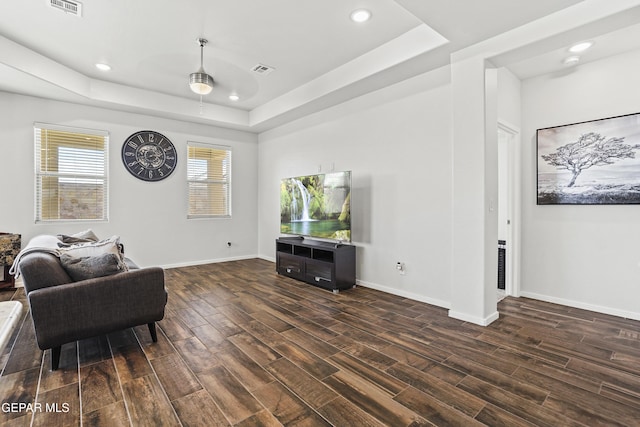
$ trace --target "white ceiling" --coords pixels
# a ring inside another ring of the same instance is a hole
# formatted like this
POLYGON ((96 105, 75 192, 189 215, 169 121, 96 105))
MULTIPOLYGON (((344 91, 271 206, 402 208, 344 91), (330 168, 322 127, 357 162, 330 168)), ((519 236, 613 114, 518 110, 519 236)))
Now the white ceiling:
MULTIPOLYGON (((0 9, 0 90, 111 108, 259 132, 345 100, 448 64, 452 53, 532 22, 553 18, 553 13, 564 9, 579 12, 605 3, 633 13, 617 13, 604 25, 575 25, 572 35, 598 41, 585 61, 637 48, 640 41, 640 0, 446 0, 436 1, 414 0, 243 0, 186 0, 173 2, 153 0, 82 1, 82 17, 72 16, 49 6, 49 0, 2 1, 0 9), (188 89, 188 76, 200 66, 199 36, 210 40, 204 51, 204 68, 217 81, 213 92, 201 100, 188 89), (374 14, 368 23, 356 24, 349 20, 350 11, 362 6, 374 14), (268 75, 256 75, 250 69, 258 63, 276 68, 268 75), (105 61, 113 68, 108 72, 98 71, 93 64, 105 61), (228 99, 229 94, 237 93, 241 99, 235 102, 228 99)), ((559 69, 568 43, 568 33, 549 44, 542 34, 539 43, 527 53, 505 55, 495 60, 509 66, 521 79, 559 69)))

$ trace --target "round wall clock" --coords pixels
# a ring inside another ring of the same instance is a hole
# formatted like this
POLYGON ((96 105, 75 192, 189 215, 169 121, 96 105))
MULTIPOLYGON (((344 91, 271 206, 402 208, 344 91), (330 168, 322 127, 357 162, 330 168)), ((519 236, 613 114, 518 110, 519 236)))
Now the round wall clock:
POLYGON ((175 168, 177 163, 177 154, 174 146, 169 139, 155 131, 145 130, 134 133, 125 140, 122 149, 122 160, 127 170, 134 176, 145 181, 159 181, 169 176, 175 168))

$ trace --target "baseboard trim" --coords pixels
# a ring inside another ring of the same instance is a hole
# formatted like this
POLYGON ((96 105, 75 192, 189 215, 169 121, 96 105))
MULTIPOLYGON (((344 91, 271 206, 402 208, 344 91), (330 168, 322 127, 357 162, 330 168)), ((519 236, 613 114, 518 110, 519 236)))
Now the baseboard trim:
POLYGON ((611 315, 628 319, 636 320, 640 320, 640 313, 616 309, 608 307, 560 298, 529 292, 521 291, 520 296, 529 298, 563 305, 575 308, 611 315))
POLYGON ((402 297, 436 306, 447 309, 451 308, 450 307, 450 303, 440 300, 426 297, 421 295, 392 288, 381 285, 374 283, 361 280, 356 280, 356 284, 360 286, 377 290, 390 294, 402 297))
POLYGON ((483 326, 487 326, 499 318, 499 313, 496 311, 490 315, 484 318, 477 317, 475 316, 471 316, 465 313, 454 311, 450 309, 448 313, 449 317, 483 326))
POLYGON ((161 268, 166 269, 184 267, 195 266, 215 263, 219 263, 233 261, 245 260, 259 258, 259 255, 244 255, 246 256, 229 257, 203 260, 189 261, 181 263, 168 264, 164 265, 160 265, 161 268))
POLYGON ((276 263, 276 258, 263 256, 264 255, 259 255, 258 258, 260 259, 274 263, 276 263))

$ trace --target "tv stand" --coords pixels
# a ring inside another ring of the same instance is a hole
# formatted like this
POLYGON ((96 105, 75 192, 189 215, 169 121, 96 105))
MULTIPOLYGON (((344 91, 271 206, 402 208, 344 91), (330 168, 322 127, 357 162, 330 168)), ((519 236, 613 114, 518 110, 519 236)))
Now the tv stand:
POLYGON ((341 290, 355 287, 356 281, 355 277, 356 269, 356 248, 352 245, 299 238, 284 237, 276 239, 276 268, 278 273, 337 293, 341 290))

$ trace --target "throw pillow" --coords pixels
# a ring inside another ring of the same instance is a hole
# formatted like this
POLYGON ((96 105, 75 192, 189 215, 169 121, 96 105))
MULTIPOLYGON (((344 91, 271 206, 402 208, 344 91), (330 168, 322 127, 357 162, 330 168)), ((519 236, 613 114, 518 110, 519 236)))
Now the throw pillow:
POLYGON ((128 271, 128 267, 124 261, 124 256, 122 252, 120 243, 119 236, 114 236, 110 238, 96 242, 74 244, 67 247, 63 247, 59 249, 60 254, 66 254, 76 258, 89 257, 93 257, 107 253, 111 253, 117 256, 120 262, 120 266, 124 271, 128 271))
MULTIPOLYGON (((77 233, 71 235, 57 234, 58 239, 62 241, 62 243, 67 244, 83 243, 92 242, 96 242, 100 240, 94 233, 91 229, 87 229, 87 230, 77 233)), ((64 246, 63 244, 59 246, 64 246)))
POLYGON ((111 253, 106 253, 96 256, 76 257, 66 254, 61 255, 60 260, 63 267, 74 281, 79 281, 94 278, 112 275, 123 271, 120 260, 118 255, 111 253))

